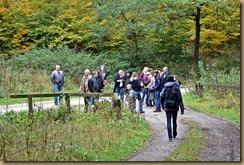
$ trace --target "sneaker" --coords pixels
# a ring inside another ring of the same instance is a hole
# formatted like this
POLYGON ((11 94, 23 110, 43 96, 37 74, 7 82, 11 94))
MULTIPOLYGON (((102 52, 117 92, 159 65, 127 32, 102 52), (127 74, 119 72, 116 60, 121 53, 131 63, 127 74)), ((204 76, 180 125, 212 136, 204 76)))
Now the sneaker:
POLYGON ((169 142, 172 142, 172 139, 170 137, 169 142))
POLYGON ((140 113, 145 113, 145 111, 140 111, 140 113))

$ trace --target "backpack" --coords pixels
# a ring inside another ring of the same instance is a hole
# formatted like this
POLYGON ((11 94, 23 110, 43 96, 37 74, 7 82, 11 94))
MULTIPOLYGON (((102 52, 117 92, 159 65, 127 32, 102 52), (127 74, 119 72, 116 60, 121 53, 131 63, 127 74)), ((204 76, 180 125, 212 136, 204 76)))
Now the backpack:
POLYGON ((166 92, 165 95, 166 93, 165 97, 166 95, 165 100, 165 107, 168 108, 176 108, 177 104, 177 94, 176 87, 174 86, 170 88, 166 88, 166 92))

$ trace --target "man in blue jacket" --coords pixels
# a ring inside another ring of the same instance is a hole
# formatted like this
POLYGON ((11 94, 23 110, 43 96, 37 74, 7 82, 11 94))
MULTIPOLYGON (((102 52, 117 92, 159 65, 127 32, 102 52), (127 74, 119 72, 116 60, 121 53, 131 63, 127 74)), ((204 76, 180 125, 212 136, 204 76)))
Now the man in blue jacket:
MULTIPOLYGON (((55 70, 52 72, 51 76, 51 80, 54 85, 54 93, 57 93, 62 91, 63 90, 64 80, 64 75, 63 71, 60 70, 60 65, 56 65, 55 70)), ((55 105, 58 105, 59 103, 60 101, 61 103, 62 97, 61 95, 59 98, 59 99, 56 97, 54 97, 54 101, 55 105)))

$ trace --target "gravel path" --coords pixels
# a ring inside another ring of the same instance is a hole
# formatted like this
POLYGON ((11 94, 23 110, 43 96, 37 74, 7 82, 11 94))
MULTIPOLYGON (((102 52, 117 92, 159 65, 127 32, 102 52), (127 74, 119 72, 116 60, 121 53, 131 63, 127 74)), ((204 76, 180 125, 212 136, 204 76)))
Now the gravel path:
MULTIPOLYGON (((169 142, 168 139, 166 123, 166 115, 164 111, 155 113, 152 111, 155 109, 145 107, 144 109, 146 113, 142 115, 149 123, 151 126, 153 130, 152 137, 150 141, 145 148, 140 151, 137 153, 131 156, 128 161, 163 161, 163 159, 171 153, 181 142, 184 138, 185 134, 187 131, 187 125, 181 124, 178 123, 178 134, 176 139, 173 139, 173 142, 169 142)), ((183 116, 179 115, 178 117, 178 121, 181 120, 183 116)))
POLYGON ((184 115, 178 115, 178 132, 177 139, 173 139, 173 142, 168 142, 166 123, 166 117, 165 112, 153 113, 153 108, 145 108, 146 113, 142 115, 150 124, 153 129, 153 134, 151 140, 146 147, 141 150, 133 155, 128 161, 163 161, 175 148, 177 146, 184 140, 188 128, 184 121, 185 120, 190 120, 196 122, 202 129, 204 133, 204 141, 203 148, 197 161, 240 161, 240 127, 226 121, 212 117, 208 115, 197 112, 192 110, 186 109, 184 115))
MULTIPOLYGON (((197 123, 199 127, 203 130, 204 136, 203 148, 197 161, 240 161, 240 126, 231 123, 221 119, 216 118, 212 116, 197 112, 193 110, 189 109, 185 109, 185 115, 178 115, 177 126, 178 124, 178 132, 177 139, 173 139, 173 142, 168 142, 166 123, 166 117, 165 112, 153 113, 154 109, 144 107, 146 113, 142 115, 149 123, 153 130, 153 134, 151 139, 147 146, 138 152, 131 156, 127 161, 163 161, 165 157, 167 157, 184 139, 187 132, 188 128, 184 121, 187 120, 193 121, 197 123)), ((183 95, 188 90, 184 89, 180 89, 183 95)))

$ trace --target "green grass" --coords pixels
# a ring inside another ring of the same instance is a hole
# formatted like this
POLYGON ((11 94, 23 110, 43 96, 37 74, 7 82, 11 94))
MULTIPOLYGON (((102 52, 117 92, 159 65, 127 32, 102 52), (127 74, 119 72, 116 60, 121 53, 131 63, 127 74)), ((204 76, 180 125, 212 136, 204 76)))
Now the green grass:
POLYGON ((191 121, 186 121, 189 127, 189 131, 187 133, 185 138, 182 143, 178 146, 177 147, 170 156, 166 157, 164 161, 197 161, 198 158, 202 147, 203 139, 203 131, 199 128, 195 122, 191 121))
POLYGON ((117 120, 116 115, 116 111, 109 108, 110 104, 105 102, 104 104, 99 104, 99 110, 95 113, 91 111, 87 113, 74 109, 74 111, 69 114, 64 105, 59 106, 59 108, 45 111, 34 111, 34 115, 31 120, 28 116, 28 111, 22 111, 18 113, 11 111, 4 114, 0 115, 0 145, 3 150, 0 150, 0 160, 4 159, 6 161, 116 161, 125 160, 133 153, 144 146, 150 138, 151 132, 150 127, 146 121, 142 119, 136 114, 132 114, 127 110, 122 110, 122 120, 117 120))
POLYGON ((222 96, 216 96, 215 93, 211 92, 204 92, 202 98, 192 93, 188 93, 183 95, 183 99, 184 103, 185 106, 196 110, 222 118, 237 124, 241 123, 240 122, 240 98, 237 97, 239 96, 234 96, 230 93, 222 94, 222 96))
MULTIPOLYGON (((28 98, 0 98, 0 106, 10 105, 15 104, 21 104, 28 103, 28 98)), ((47 101, 51 101, 54 99, 51 97, 45 97, 41 98, 33 98, 33 102, 40 102, 47 101)))

